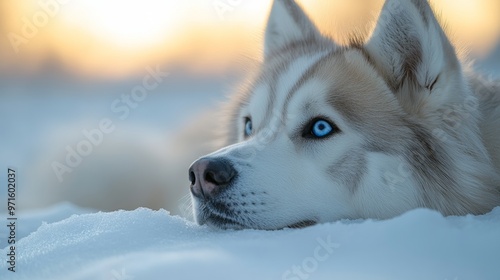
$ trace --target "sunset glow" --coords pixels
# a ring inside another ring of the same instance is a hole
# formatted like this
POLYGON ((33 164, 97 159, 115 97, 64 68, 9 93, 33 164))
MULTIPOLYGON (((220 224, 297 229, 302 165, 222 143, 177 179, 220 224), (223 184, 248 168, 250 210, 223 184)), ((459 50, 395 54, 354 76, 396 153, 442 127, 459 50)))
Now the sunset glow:
MULTIPOLYGON (((151 63, 173 63, 182 64, 194 71, 209 72, 226 70, 242 57, 259 60, 261 55, 262 35, 271 1, 224 1, 200 0, 184 1, 162 0, 105 0, 60 0, 65 3, 51 9, 54 15, 49 15, 47 24, 39 27, 36 35, 18 44, 18 55, 13 50, 11 41, 4 45, 0 42, 0 59, 23 69, 31 69, 42 63, 49 53, 75 72, 85 75, 119 77, 136 73, 151 63)), ((432 5, 447 25, 449 33, 454 43, 468 47, 475 57, 485 56, 497 42, 500 36, 500 26, 497 21, 500 14, 500 0, 434 0, 432 5)), ((298 0, 318 25, 322 32, 331 36, 342 43, 348 35, 359 31, 367 33, 383 4, 383 0, 363 1, 335 0, 328 1, 298 0)), ((22 35, 25 19, 31 21, 45 11, 36 0, 7 1, 1 4, 0 18, 5 18, 0 26, 1 35, 16 34, 22 35)))
POLYGON ((77 1, 67 7, 61 15, 61 24, 69 25, 75 28, 81 28, 90 32, 99 40, 114 44, 117 48, 136 49, 147 48, 160 43, 167 37, 174 37, 176 32, 183 23, 182 12, 178 8, 175 1, 153 0, 130 1, 112 0, 86 0, 84 1, 77 1))

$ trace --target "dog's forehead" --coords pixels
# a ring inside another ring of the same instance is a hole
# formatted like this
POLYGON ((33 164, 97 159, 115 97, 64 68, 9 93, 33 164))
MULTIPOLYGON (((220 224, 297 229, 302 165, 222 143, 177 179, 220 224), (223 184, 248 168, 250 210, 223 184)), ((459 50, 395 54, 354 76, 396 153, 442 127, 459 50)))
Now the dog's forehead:
POLYGON ((399 110, 399 105, 383 79, 369 62, 362 52, 356 49, 336 49, 338 50, 327 49, 304 53, 297 57, 297 55, 285 54, 264 64, 257 85, 249 98, 250 107, 258 107, 260 112, 266 112, 267 116, 262 116, 263 120, 269 119, 276 110, 285 114, 289 106, 302 103, 308 100, 317 100, 318 96, 345 118, 350 121, 370 124, 374 116, 394 115, 394 112, 399 110), (304 100, 299 102, 290 102, 294 99, 304 100))
POLYGON ((324 48, 316 51, 286 52, 267 60, 262 67, 261 72, 259 76, 254 83, 249 95, 246 98, 247 109, 252 116, 256 123, 264 122, 268 123, 270 119, 282 113, 287 106, 290 99, 301 86, 304 81, 308 80, 314 71, 325 57, 332 55, 335 49, 329 48, 324 48))
POLYGON ((327 84, 329 90, 326 97, 326 101, 330 105, 344 117, 353 122, 364 124, 372 124, 374 117, 386 118, 390 119, 395 116, 401 117, 402 111, 396 98, 384 80, 362 52, 356 49, 346 49, 322 64, 316 73, 315 78, 327 84))

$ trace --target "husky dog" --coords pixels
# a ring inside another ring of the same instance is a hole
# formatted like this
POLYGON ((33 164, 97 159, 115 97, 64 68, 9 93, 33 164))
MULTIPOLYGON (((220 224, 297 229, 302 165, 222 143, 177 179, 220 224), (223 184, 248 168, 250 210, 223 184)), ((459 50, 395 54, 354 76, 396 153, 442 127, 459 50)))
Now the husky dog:
POLYGON ((227 146, 194 162, 189 170, 195 219, 198 223, 220 228, 280 229, 286 227, 299 227, 342 219, 374 218, 379 219, 391 218, 411 209, 423 207, 437 210, 445 215, 482 214, 500 205, 500 83, 487 80, 469 71, 461 63, 426 0, 387 0, 372 35, 365 41, 355 40, 348 46, 340 46, 330 39, 323 36, 297 4, 290 0, 275 0, 265 32, 264 61, 257 76, 244 91, 232 100, 227 146))

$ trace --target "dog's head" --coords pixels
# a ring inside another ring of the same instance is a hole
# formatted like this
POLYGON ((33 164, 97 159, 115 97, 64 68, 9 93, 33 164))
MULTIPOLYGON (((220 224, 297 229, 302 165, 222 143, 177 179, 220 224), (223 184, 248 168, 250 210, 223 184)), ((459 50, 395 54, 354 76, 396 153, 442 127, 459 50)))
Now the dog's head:
POLYGON ((273 5, 265 35, 265 58, 259 74, 245 93, 235 98, 234 120, 231 128, 236 143, 199 159, 189 169, 195 218, 198 223, 223 228, 243 228, 276 229, 286 227, 298 227, 345 218, 387 218, 427 204, 424 191, 413 184, 413 178, 426 175, 418 173, 432 164, 446 171, 445 159, 436 155, 435 149, 440 149, 440 144, 432 142, 432 124, 426 126, 432 116, 447 103, 465 98, 467 93, 455 52, 435 18, 427 2, 423 0, 389 0, 385 5, 372 36, 367 42, 341 47, 321 34, 296 3, 289 0, 276 0, 273 5))

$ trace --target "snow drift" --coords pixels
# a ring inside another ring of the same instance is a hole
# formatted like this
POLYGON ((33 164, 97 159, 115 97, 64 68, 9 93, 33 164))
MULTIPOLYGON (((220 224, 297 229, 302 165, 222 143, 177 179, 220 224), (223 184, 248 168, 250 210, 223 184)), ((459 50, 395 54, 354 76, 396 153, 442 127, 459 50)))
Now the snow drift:
MULTIPOLYGON (((170 216, 168 212, 140 208, 134 211, 123 211, 74 215, 59 222, 43 223, 34 233, 20 232, 20 237, 27 236, 16 241, 16 273, 7 270, 8 264, 4 261, 0 264, 0 279, 93 279, 114 280, 137 279, 336 279, 436 279, 444 280, 481 279, 500 279, 500 206, 488 214, 481 216, 445 217, 431 210, 418 209, 391 220, 342 221, 314 226, 302 229, 288 229, 277 231, 261 231, 253 230, 231 231, 215 230, 194 224, 178 217, 170 216)), ((28 229, 35 229, 42 222, 66 217, 68 212, 81 213, 85 210, 63 204, 42 214, 20 216, 18 221, 28 229)), ((4 248, 1 253, 3 260, 10 248, 4 248)))

